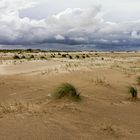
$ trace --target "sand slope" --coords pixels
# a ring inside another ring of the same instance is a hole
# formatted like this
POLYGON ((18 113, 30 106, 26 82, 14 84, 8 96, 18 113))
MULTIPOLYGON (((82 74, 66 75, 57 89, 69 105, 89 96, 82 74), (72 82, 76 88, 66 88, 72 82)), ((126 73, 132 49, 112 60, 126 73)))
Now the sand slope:
POLYGON ((104 56, 102 56, 91 58, 75 60, 63 59, 55 59, 24 62, 14 64, 9 60, 5 60, 4 64, 0 64, 0 132, 0 140, 53 140, 113 140, 117 139, 124 140, 140 140, 140 124, 139 126, 140 118, 140 101, 133 102, 128 99, 129 95, 127 93, 128 86, 133 85, 137 87, 140 92, 140 87, 136 83, 136 78, 140 73, 140 58, 132 55, 129 58, 128 54, 122 56, 114 54, 114 58, 104 54, 104 56), (66 99, 56 100, 49 99, 55 87, 64 82, 68 82, 73 84, 81 94, 82 101, 78 102, 74 102, 66 99), (100 58, 102 57, 106 58, 103 60, 100 58))

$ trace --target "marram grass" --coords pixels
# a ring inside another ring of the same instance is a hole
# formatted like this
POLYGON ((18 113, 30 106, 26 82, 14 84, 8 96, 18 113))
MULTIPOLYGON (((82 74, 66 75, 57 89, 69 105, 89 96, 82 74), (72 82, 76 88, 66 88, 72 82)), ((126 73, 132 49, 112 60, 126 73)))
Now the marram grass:
POLYGON ((71 84, 67 83, 64 83, 62 84, 55 89, 52 95, 53 98, 58 99, 64 98, 64 97, 75 100, 79 100, 80 99, 80 95, 77 91, 75 87, 71 84))
POLYGON ((128 91, 131 96, 131 98, 133 98, 137 99, 137 89, 135 87, 131 86, 132 87, 129 87, 128 91))

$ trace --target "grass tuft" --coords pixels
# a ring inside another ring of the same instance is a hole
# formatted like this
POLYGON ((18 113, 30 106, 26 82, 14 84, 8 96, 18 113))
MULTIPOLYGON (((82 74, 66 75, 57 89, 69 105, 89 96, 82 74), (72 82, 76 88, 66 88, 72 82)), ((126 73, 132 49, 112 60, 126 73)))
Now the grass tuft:
POLYGON ((128 92, 131 96, 132 99, 137 99, 137 88, 136 88, 132 86, 130 86, 128 90, 128 92))
POLYGON ((17 55, 15 55, 14 54, 13 59, 19 59, 21 58, 17 55))
POLYGON ((66 97, 70 99, 79 100, 80 98, 80 94, 79 94, 74 86, 68 83, 64 83, 62 84, 54 90, 53 95, 52 96, 56 99, 60 99, 64 97, 66 97))
POLYGON ((41 56, 40 59, 46 59, 45 56, 41 56))
POLYGON ((31 54, 30 59, 34 59, 35 58, 33 54, 32 56, 31 54))
POLYGON ((79 59, 81 57, 78 55, 76 55, 76 58, 79 59))
POLYGON ((62 54, 62 58, 66 58, 66 54, 62 54))
POLYGON ((23 55, 22 54, 21 59, 25 59, 27 58, 23 55))
POLYGON ((69 54, 69 59, 73 59, 74 58, 70 55, 69 54))

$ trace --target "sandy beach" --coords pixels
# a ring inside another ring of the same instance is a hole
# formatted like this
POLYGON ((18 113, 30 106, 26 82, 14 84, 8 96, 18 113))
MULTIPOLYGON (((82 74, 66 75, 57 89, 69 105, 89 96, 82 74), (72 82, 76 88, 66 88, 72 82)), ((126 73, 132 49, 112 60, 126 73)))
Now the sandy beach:
POLYGON ((29 53, 21 53, 23 54, 7 53, 0 53, 0 140, 76 140, 136 140, 140 140, 140 108, 139 110, 140 103, 139 99, 136 101, 129 100, 128 87, 131 86, 135 86, 138 91, 138 98, 139 98, 140 87, 136 81, 137 76, 140 76, 140 52, 66 52, 51 52, 29 53), (79 102, 65 99, 55 100, 50 97, 54 89, 62 83, 67 82, 73 84, 80 93, 81 99, 79 102), (16 55, 20 57, 19 59, 13 57, 16 55), (25 58, 21 58, 23 55, 25 58))

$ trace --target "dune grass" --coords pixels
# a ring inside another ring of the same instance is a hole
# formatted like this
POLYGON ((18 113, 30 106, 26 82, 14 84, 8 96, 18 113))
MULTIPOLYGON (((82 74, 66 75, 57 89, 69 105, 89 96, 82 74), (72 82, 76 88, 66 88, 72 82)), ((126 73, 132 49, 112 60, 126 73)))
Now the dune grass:
POLYGON ((34 59, 35 58, 33 54, 32 56, 31 54, 30 59, 34 59))
POLYGON ((71 84, 67 83, 63 83, 55 89, 52 95, 54 97, 52 98, 59 99, 66 97, 66 98, 76 100, 76 101, 80 99, 80 95, 77 91, 75 87, 71 84))
POLYGON ((23 55, 22 54, 21 59, 25 59, 27 58, 23 55))
POLYGON ((15 55, 14 54, 13 59, 19 59, 21 58, 17 55, 15 55))
POLYGON ((41 56, 40 59, 46 59, 46 57, 45 56, 41 56))
POLYGON ((132 99, 137 99, 138 94, 137 96, 138 93, 137 90, 138 89, 132 86, 131 85, 128 89, 128 93, 130 94, 132 99))

